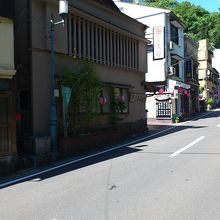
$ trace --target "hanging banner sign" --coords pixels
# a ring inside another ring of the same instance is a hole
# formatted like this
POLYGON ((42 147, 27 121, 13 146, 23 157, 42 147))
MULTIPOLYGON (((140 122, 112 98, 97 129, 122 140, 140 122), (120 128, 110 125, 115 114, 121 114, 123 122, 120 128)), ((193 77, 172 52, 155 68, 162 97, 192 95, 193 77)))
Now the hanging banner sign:
POLYGON ((64 133, 64 137, 67 137, 67 129, 68 125, 67 120, 68 107, 70 102, 71 95, 71 91, 73 91, 68 87, 66 87, 62 86, 62 90, 63 104, 63 119, 64 133))
POLYGON ((154 59, 163 59, 165 57, 164 46, 165 46, 164 43, 164 27, 162 26, 158 27, 153 28, 153 37, 154 51, 153 55, 154 59))
POLYGON ((62 95, 63 97, 64 111, 66 115, 68 111, 68 107, 70 102, 71 94, 71 89, 68 87, 66 87, 62 86, 62 95))
POLYGON ((171 96, 168 94, 164 94, 160 95, 155 95, 155 99, 158 101, 167 101, 171 99, 171 96))

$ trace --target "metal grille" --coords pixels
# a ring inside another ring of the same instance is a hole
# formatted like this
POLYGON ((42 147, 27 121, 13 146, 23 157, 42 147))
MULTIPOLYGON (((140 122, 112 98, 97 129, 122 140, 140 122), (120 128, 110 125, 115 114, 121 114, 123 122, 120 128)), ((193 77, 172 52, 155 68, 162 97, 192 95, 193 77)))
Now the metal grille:
POLYGON ((171 116, 171 103, 170 105, 169 101, 159 101, 158 103, 157 101, 156 116, 159 118, 170 118, 171 116))

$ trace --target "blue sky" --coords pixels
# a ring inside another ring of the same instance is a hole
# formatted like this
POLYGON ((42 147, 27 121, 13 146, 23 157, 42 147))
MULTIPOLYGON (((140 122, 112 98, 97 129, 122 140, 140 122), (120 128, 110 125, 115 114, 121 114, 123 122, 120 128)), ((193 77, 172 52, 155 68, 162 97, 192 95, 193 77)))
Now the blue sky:
MULTIPOLYGON (((220 0, 186 0, 196 5, 199 5, 207 10, 211 12, 217 12, 219 7, 220 7, 220 0)), ((177 1, 181 2, 184 0, 179 0, 177 1)))

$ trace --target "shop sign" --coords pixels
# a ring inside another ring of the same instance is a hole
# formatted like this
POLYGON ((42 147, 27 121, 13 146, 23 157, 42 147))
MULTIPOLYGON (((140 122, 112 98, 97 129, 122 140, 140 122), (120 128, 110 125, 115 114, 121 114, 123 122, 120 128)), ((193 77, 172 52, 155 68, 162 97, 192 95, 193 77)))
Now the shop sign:
POLYGON ((145 94, 135 93, 131 93, 130 98, 130 102, 145 102, 146 100, 146 95, 145 94))
POLYGON ((170 94, 161 94, 159 95, 155 95, 155 99, 158 101, 166 101, 170 99, 170 97, 171 99, 170 94))
POLYGON ((154 54, 154 59, 163 59, 164 57, 164 27, 162 26, 158 27, 156 27, 153 29, 154 45, 154 51, 153 56, 154 54))

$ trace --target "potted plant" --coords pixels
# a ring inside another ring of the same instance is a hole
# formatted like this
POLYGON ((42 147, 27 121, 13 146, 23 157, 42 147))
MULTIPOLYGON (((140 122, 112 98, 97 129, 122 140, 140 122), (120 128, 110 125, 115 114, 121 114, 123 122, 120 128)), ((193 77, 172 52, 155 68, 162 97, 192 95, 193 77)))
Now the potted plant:
POLYGON ((209 98, 207 101, 207 110, 210 110, 212 107, 214 103, 214 102, 213 98, 209 98))
POLYGON ((180 118, 178 117, 175 118, 175 123, 179 123, 180 122, 180 118))

